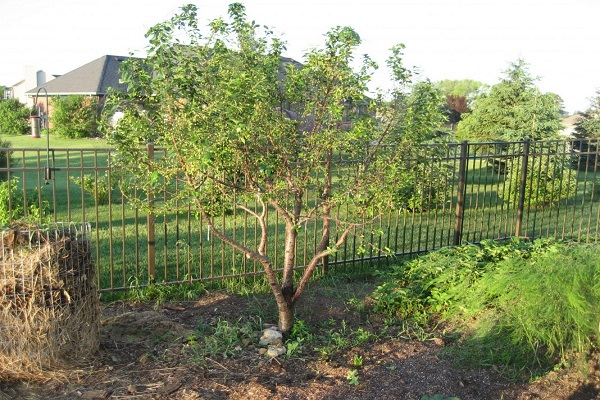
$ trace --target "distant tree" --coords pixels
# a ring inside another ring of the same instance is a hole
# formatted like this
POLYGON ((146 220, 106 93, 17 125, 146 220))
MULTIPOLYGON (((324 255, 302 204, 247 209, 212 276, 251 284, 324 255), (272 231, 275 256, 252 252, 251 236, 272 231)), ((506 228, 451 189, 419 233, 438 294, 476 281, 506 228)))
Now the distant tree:
POLYGON ((467 79, 461 80, 444 80, 436 82, 435 83, 436 88, 444 95, 449 95, 462 97, 467 98, 471 98, 477 94, 485 85, 478 81, 467 79))
POLYGON ((467 99, 465 96, 457 95, 446 95, 446 102, 445 107, 447 111, 448 121, 451 125, 454 130, 455 125, 461 120, 462 114, 469 112, 470 110, 468 106, 467 99))
POLYGON ((98 100, 94 97, 79 95, 71 95, 62 97, 55 97, 51 99, 52 113, 50 118, 52 126, 51 131, 55 135, 67 138, 81 138, 98 136, 98 121, 99 117, 98 100))
POLYGON ((30 109, 16 99, 8 99, 0 102, 0 134, 7 135, 19 135, 26 134, 29 129, 29 117, 31 114, 31 109, 30 109))
POLYGON ((469 105, 473 102, 477 95, 484 86, 481 82, 467 79, 463 80, 443 80, 435 83, 436 88, 445 96, 446 100, 445 108, 448 116, 448 122, 454 127, 461 119, 462 114, 470 111, 469 105))
POLYGON ((563 119, 569 116, 570 114, 564 107, 564 100, 560 96, 555 94, 559 112, 560 117, 563 119))
MULTIPOLYGON (((404 158, 417 145, 435 136, 440 122, 439 93, 427 82, 411 83, 411 74, 402 64, 402 45, 394 47, 388 62, 395 85, 388 97, 366 98, 365 94, 376 65, 366 56, 356 69, 355 53, 361 37, 349 27, 337 27, 327 33, 325 46, 308 51, 303 67, 290 66, 281 74, 283 43, 270 32, 247 20, 244 6, 238 3, 229 6, 230 21, 219 19, 212 21, 206 34, 198 27, 196 6, 183 6, 180 14, 150 29, 148 55, 144 61, 125 62, 123 75, 130 88, 126 94, 114 93, 109 99, 106 110, 122 109, 123 115, 114 128, 107 127, 109 139, 119 150, 118 162, 132 186, 153 191, 170 190, 177 180, 180 190, 171 197, 153 204, 155 210, 171 211, 184 204, 191 204, 216 237, 262 266, 278 306, 280 330, 287 335, 293 326, 294 306, 319 264, 327 256, 335 253, 355 229, 391 207, 398 209, 398 185, 414 165, 404 158), (213 221, 214 209, 210 205, 213 194, 256 222, 258 243, 242 241, 213 221), (314 248, 302 270, 296 257, 299 237, 306 224, 314 222, 319 230, 314 248), (282 258, 282 271, 274 270, 277 252, 266 244, 273 244, 266 213, 276 214, 285 228, 283 243, 279 251, 282 258), (150 141, 168 150, 165 157, 151 159, 139 151, 139 146, 150 141), (344 169, 343 179, 337 179, 333 172, 338 168, 344 169), (310 193, 315 200, 307 200, 310 193), (335 211, 343 205, 343 212, 335 211)), ((141 189, 130 200, 148 208, 141 189)))
POLYGON ((0 101, 3 101, 4 100, 4 96, 7 89, 5 86, 0 85, 0 101))
POLYGON ((576 124, 575 131, 576 136, 584 138, 600 138, 600 89, 597 89, 595 97, 590 99, 590 106, 585 112, 581 113, 581 117, 576 124))
POLYGON ((492 86, 490 93, 482 96, 475 100, 472 112, 462 116, 462 121, 458 124, 457 133, 457 138, 461 140, 473 140, 500 141, 521 140, 527 138, 538 140, 558 137, 559 132, 562 128, 560 115, 561 101, 557 95, 550 93, 542 94, 534 84, 535 79, 529 74, 526 63, 521 59, 511 64, 500 83, 492 86))

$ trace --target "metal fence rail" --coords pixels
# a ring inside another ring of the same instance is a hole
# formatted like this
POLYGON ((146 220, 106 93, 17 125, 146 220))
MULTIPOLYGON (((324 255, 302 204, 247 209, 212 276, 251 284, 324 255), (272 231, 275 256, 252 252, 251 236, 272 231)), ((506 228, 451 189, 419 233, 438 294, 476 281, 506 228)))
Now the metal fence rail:
MULTIPOLYGON (((410 190, 418 195, 411 206, 393 210, 357 229, 341 249, 327 260, 323 268, 370 268, 373 261, 393 262, 394 257, 468 242, 511 237, 552 237, 597 242, 600 228, 599 140, 565 140, 560 141, 497 143, 459 143, 423 146, 414 155, 417 167, 411 169, 410 190)), ((146 284, 153 275, 158 282, 170 283, 262 274, 260 266, 210 235, 207 226, 197 218, 191 205, 182 204, 184 211, 160 216, 149 215, 133 207, 117 188, 119 171, 111 167, 112 149, 52 149, 0 148, 0 201, 5 210, 0 212, 0 225, 9 223, 2 216, 14 219, 23 215, 37 223, 56 222, 90 224, 100 290, 111 291, 146 284)), ((253 220, 234 209, 213 218, 220 228, 250 247, 258 241, 259 228, 253 220)), ((305 265, 317 242, 319 226, 316 222, 303 227, 296 255, 299 265, 305 265)), ((284 230, 276 212, 269 212, 270 246, 276 265, 281 265, 284 230)), ((149 146, 149 156, 160 157, 165 151, 149 146)), ((167 193, 154 193, 154 200, 166 199, 167 193)), ((343 177, 344 163, 340 162, 336 173, 343 177)), ((344 210, 341 206, 336 212, 343 216, 344 210)), ((398 186, 406 190, 406 181, 398 186)))

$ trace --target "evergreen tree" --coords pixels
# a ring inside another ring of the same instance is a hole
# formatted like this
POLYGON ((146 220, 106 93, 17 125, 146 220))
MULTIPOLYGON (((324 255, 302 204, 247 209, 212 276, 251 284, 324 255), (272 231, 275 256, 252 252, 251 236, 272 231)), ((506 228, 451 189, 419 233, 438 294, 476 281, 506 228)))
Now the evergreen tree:
POLYGON ((537 140, 556 138, 562 128, 560 115, 561 101, 557 95, 550 93, 542 93, 535 85, 535 79, 529 74, 526 63, 520 59, 516 63, 512 63, 501 82, 493 86, 489 94, 482 96, 475 101, 472 113, 464 114, 457 130, 457 138, 461 140, 488 141, 511 141, 522 140, 527 138, 537 140))

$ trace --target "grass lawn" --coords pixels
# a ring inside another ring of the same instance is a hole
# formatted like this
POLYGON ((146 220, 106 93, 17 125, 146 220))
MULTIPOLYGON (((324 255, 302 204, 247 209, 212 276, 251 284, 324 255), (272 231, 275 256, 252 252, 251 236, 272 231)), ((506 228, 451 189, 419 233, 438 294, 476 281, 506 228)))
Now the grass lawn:
MULTIPOLYGON (((50 148, 68 148, 72 149, 79 148, 109 148, 108 142, 104 139, 91 138, 71 139, 50 135, 50 148)), ((29 135, 15 136, 4 136, 3 140, 10 142, 13 148, 22 148, 47 149, 48 139, 44 132, 40 138, 33 138, 29 135)))
MULTIPOLYGON (((13 145, 11 176, 18 178, 20 187, 27 190, 28 202, 43 200, 49 203, 51 220, 59 222, 90 223, 102 289, 107 289, 147 283, 148 256, 147 215, 131 206, 116 187, 116 178, 109 170, 109 160, 114 154, 104 139, 67 139, 50 136, 50 160, 55 169, 51 180, 45 185, 44 170, 47 161, 46 136, 36 139, 25 136, 6 137, 13 145), (112 196, 107 204, 99 204, 97 194, 105 187, 113 187, 112 196), (92 186, 84 188, 76 181, 87 180, 92 186)), ((156 280, 169 282, 193 279, 209 279, 240 274, 260 273, 261 267, 209 235, 205 224, 196 219, 192 209, 180 213, 173 212, 166 216, 156 216, 155 228, 156 260, 156 280)), ((436 198, 435 204, 426 212, 392 210, 381 218, 360 228, 329 260, 333 265, 349 259, 365 259, 378 256, 385 264, 394 260, 383 256, 383 248, 397 254, 418 252, 452 245, 456 219, 457 181, 456 176, 447 182, 450 188, 447 196, 436 198), (361 243, 362 238, 371 245, 361 243)), ((475 242, 488 238, 499 238, 515 234, 516 207, 504 201, 505 177, 491 169, 484 159, 469 159, 466 181, 462 242, 475 242)), ((598 197, 592 184, 597 176, 588 172, 571 170, 577 177, 579 189, 576 196, 563 203, 526 211, 523 226, 523 236, 554 236, 593 240, 597 237, 599 208, 598 197)), ((217 217, 217 225, 238 239, 243 238, 244 246, 253 247, 258 239, 258 227, 253 219, 238 213, 217 217)), ((277 268, 282 260, 284 232, 282 220, 269 210, 269 248, 277 268)), ((298 265, 306 264, 319 237, 319 225, 311 223, 302 228, 297 249, 298 265)), ((347 268, 372 268, 367 261, 362 261, 347 268)), ((337 217, 343 219, 343 207, 337 217)), ((156 201, 161 201, 162 195, 156 195, 156 201)), ((343 167, 338 174, 343 177, 343 167)))

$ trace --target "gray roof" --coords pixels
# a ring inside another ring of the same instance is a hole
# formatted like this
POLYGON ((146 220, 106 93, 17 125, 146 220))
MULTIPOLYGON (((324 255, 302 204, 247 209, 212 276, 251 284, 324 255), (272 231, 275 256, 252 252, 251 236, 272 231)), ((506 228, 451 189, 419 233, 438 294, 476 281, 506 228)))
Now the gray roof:
MULTIPOLYGON (((116 89, 125 90, 125 85, 120 82, 119 69, 122 61, 129 59, 129 57, 109 55, 105 55, 93 61, 26 92, 26 94, 31 95, 37 94, 40 88, 45 88, 49 95, 67 95, 72 94, 95 95, 105 95, 110 87, 116 89)), ((46 95, 42 90, 39 95, 46 95)))
MULTIPOLYGON (((41 88, 45 88, 49 96, 56 95, 64 95, 77 94, 101 96, 106 94, 109 88, 124 91, 126 90, 126 85, 121 83, 119 71, 121 62, 131 58, 124 56, 105 55, 93 61, 26 92, 26 94, 32 96, 36 95, 41 88)), ((286 66, 291 64, 295 67, 301 67, 302 64, 292 59, 283 57, 279 72, 279 77, 283 80, 286 66)), ((39 95, 45 96, 45 91, 40 91, 39 95)))

